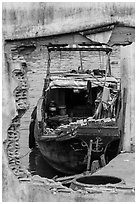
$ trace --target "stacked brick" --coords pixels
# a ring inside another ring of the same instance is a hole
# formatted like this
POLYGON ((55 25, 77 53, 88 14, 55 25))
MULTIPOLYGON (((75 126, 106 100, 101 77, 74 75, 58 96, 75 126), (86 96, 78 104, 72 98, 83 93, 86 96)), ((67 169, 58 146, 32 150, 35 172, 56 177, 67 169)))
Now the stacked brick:
POLYGON ((17 86, 13 92, 14 99, 15 101, 17 114, 16 117, 12 119, 10 127, 8 129, 7 134, 8 132, 6 149, 8 160, 9 166, 12 170, 15 175, 18 179, 27 178, 30 176, 30 173, 21 166, 20 159, 19 149, 20 149, 19 141, 20 135, 20 119, 24 113, 25 113, 29 106, 28 101, 28 91, 29 85, 28 87, 27 70, 27 66, 25 61, 24 58, 17 55, 15 57, 15 51, 13 56, 12 54, 12 59, 9 60, 10 70, 10 71, 12 74, 12 80, 18 81, 17 82, 17 86))
POLYGON ((12 121, 12 122, 8 130, 7 147, 7 154, 9 166, 10 167, 17 178, 28 177, 30 175, 29 172, 28 172, 23 168, 22 167, 20 163, 20 156, 19 151, 20 147, 19 142, 19 132, 20 120, 19 116, 16 116, 12 121))
POLYGON ((18 87, 15 89, 14 94, 15 99, 16 103, 16 107, 18 111, 20 110, 24 110, 24 113, 28 108, 28 88, 27 77, 24 70, 14 70, 13 72, 14 76, 18 81, 18 87))

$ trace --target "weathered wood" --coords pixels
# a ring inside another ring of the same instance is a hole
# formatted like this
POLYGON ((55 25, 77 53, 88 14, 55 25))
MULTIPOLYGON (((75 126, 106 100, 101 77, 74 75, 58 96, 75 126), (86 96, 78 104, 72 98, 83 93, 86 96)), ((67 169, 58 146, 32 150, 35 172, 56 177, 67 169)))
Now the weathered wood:
POLYGON ((84 70, 83 69, 82 56, 81 51, 79 51, 80 57, 81 70, 83 73, 84 70))
POLYGON ((91 174, 92 174, 97 171, 100 167, 99 162, 98 160, 94 160, 92 163, 91 168, 91 174))
POLYGON ((56 178, 55 179, 56 182, 61 182, 63 184, 67 184, 71 183, 72 180, 77 177, 85 175, 83 173, 81 174, 74 174, 76 175, 62 177, 56 178))
POLYGON ((90 169, 91 157, 92 148, 93 140, 90 140, 90 142, 88 150, 88 158, 87 167, 87 171, 91 170, 90 169))
POLYGON ((107 166, 106 165, 105 155, 103 153, 100 157, 100 159, 101 167, 107 166))
MULTIPOLYGON (((121 91, 120 92, 118 96, 118 101, 116 115, 116 122, 118 122, 120 114, 121 104, 121 91)), ((120 87, 120 91, 121 89, 120 87)))
POLYGON ((42 121, 42 108, 43 98, 41 97, 38 102, 37 105, 37 119, 38 121, 42 121))
POLYGON ((124 133, 125 128, 125 124, 126 110, 127 95, 127 90, 128 89, 124 88, 123 93, 123 107, 122 111, 123 109, 122 114, 122 121, 121 134, 120 149, 121 150, 122 150, 124 138, 125 132, 124 133))
POLYGON ((82 32, 81 33, 85 36, 93 34, 95 34, 103 32, 109 31, 113 29, 114 29, 115 23, 113 23, 109 24, 107 26, 107 24, 103 26, 91 29, 87 30, 86 30, 82 32))
POLYGON ((110 48, 104 47, 106 48, 102 47, 94 47, 96 46, 92 47, 86 47, 82 46, 84 47, 74 47, 76 48, 70 47, 72 48, 62 47, 63 48, 59 47, 53 48, 49 48, 50 51, 103 51, 107 53, 112 51, 112 49, 110 48))
POLYGON ((87 127, 81 126, 83 127, 79 127, 78 130, 78 135, 80 136, 85 135, 85 136, 90 134, 91 135, 92 133, 92 136, 99 136, 103 137, 110 136, 117 137, 119 136, 118 131, 118 127, 110 126, 105 126, 107 127, 103 126, 104 127, 99 126, 93 127, 94 126, 89 127, 91 126, 85 126, 87 127))

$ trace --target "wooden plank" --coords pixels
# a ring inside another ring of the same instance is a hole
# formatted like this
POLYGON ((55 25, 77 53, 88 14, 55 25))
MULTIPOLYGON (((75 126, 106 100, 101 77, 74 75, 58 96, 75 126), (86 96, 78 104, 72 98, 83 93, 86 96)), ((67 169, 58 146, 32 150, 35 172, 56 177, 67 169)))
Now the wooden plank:
POLYGON ((109 48, 102 48, 104 47, 97 48, 99 47, 95 48, 97 47, 92 48, 88 47, 89 48, 80 47, 82 48, 70 48, 64 47, 60 48, 62 47, 59 47, 55 48, 50 48, 47 50, 52 51, 103 51, 107 53, 111 51, 113 51, 109 48))
POLYGON ((91 156, 92 148, 93 140, 90 140, 90 142, 88 150, 88 158, 87 167, 87 171, 91 170, 90 169, 91 160, 91 156))
POLYGON ((100 159, 101 167, 107 166, 106 165, 105 155, 103 153, 100 157, 100 159))
POLYGON ((70 176, 61 177, 53 179, 57 182, 61 182, 63 184, 68 184, 72 182, 72 180, 76 178, 77 177, 82 176, 87 174, 85 173, 80 173, 82 174, 77 174, 70 176))
POLYGON ((82 32, 81 33, 85 36, 98 33, 109 31, 113 29, 114 29, 115 23, 110 24, 106 25, 100 27, 94 28, 87 30, 86 30, 82 32))
POLYGON ((88 136, 88 135, 97 136, 101 136, 103 137, 108 136, 112 137, 111 136, 115 137, 119 137, 119 132, 117 127, 115 128, 110 127, 109 129, 108 127, 102 128, 104 127, 100 128, 98 127, 94 128, 90 127, 92 128, 84 127, 80 127, 79 129, 78 127, 77 135, 81 136, 81 135, 85 136, 83 135, 88 136))
POLYGON ((91 174, 95 173, 100 167, 99 162, 98 160, 94 160, 92 163, 91 168, 91 174))
POLYGON ((122 117, 122 124, 121 135, 120 146, 120 150, 122 150, 124 138, 125 132, 124 133, 125 128, 125 124, 126 110, 127 95, 127 90, 128 89, 124 88, 123 95, 123 109, 121 110, 123 110, 122 114, 123 112, 122 117))
POLYGON ((42 97, 38 100, 37 107, 37 120, 40 121, 42 120, 42 112, 41 107, 42 109, 43 98, 42 97))

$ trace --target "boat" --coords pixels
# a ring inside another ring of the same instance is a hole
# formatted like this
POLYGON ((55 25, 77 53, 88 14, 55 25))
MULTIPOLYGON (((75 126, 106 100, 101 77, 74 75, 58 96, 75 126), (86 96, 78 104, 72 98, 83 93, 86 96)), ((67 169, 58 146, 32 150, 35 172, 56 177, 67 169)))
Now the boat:
POLYGON ((112 76, 111 75, 110 58, 111 48, 106 45, 99 44, 75 45, 76 44, 69 45, 51 44, 47 46, 49 56, 48 61, 46 78, 44 80, 44 86, 42 94, 32 114, 31 119, 29 141, 29 147, 32 148, 37 144, 37 146, 45 160, 55 169, 65 174, 69 175, 78 174, 90 169, 93 161, 96 160, 100 161, 101 156, 104 155, 105 161, 107 163, 118 154, 120 138, 120 134, 118 126, 118 121, 120 109, 120 81, 112 76), (51 62, 50 54, 57 51, 61 52, 68 51, 75 51, 80 53, 80 65, 77 69, 73 69, 66 72, 51 72, 50 68, 51 62), (96 52, 105 52, 107 58, 106 69, 87 69, 83 67, 81 55, 82 51, 96 52))

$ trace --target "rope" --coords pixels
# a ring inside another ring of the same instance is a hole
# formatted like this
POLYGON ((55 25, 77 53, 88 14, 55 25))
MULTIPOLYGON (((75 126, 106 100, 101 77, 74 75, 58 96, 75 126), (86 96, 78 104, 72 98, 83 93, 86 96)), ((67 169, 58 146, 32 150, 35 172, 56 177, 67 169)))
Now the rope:
POLYGON ((60 49, 60 67, 59 68, 61 71, 61 61, 62 55, 61 54, 62 54, 60 49))
POLYGON ((25 156, 31 152, 31 150, 29 150, 26 154, 19 157, 20 159, 25 157, 25 156))

